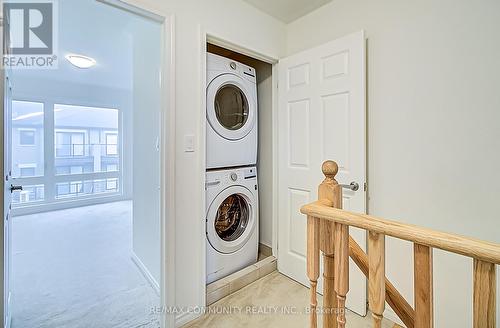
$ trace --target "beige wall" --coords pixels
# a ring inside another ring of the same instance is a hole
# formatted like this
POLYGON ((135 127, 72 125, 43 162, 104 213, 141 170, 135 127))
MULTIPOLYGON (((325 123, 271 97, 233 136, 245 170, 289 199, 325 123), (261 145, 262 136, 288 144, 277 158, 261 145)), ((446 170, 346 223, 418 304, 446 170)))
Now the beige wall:
MULTIPOLYGON (((500 2, 491 0, 424 0, 420 1, 396 0, 335 0, 331 3, 289 25, 287 31, 287 53, 292 54, 306 48, 364 29, 367 37, 368 105, 368 146, 369 213, 492 241, 500 242, 499 214, 500 210, 500 113, 500 2)), ((436 327, 471 327, 471 284, 472 270, 471 261, 435 251, 435 263, 436 327)), ((388 272, 408 298, 412 298, 411 247, 394 241, 388 241, 388 272)))

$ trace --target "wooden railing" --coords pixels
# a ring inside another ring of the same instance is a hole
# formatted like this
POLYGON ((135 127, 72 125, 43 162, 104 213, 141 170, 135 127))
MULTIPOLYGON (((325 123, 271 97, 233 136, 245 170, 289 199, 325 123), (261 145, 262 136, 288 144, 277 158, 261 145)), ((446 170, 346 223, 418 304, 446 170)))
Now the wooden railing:
POLYGON ((301 212, 307 216, 307 274, 311 284, 310 317, 310 327, 317 327, 317 283, 320 273, 320 252, 322 252, 324 265, 323 316, 323 327, 345 327, 345 304, 349 286, 349 256, 353 260, 368 279, 369 308, 372 313, 374 327, 381 327, 386 301, 405 325, 409 328, 433 328, 433 247, 472 258, 474 265, 473 290, 473 328, 496 328, 496 276, 495 265, 500 265, 500 245, 411 225, 342 210, 342 188, 335 179, 339 167, 332 161, 326 161, 322 168, 325 178, 318 188, 318 201, 301 207, 301 212), (414 310, 385 276, 385 236, 390 236, 414 243, 414 310), (366 230, 368 234, 368 256, 362 249, 349 235, 349 226, 366 230))

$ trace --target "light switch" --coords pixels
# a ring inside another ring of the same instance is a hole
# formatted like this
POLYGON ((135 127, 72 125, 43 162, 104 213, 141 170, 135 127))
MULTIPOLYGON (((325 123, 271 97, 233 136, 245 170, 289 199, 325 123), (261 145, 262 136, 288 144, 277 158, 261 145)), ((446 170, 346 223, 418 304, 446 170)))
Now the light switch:
POLYGON ((195 144, 195 139, 194 135, 185 135, 184 142, 184 148, 185 152, 193 152, 195 151, 195 147, 194 142, 195 144))

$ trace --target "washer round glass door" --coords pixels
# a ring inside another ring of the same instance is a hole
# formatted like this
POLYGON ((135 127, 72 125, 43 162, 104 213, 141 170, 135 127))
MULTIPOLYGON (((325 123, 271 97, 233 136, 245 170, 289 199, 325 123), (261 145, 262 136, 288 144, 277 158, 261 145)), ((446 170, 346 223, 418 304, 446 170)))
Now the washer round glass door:
POLYGON ((207 116, 209 123, 216 132, 224 138, 232 140, 237 140, 244 137, 250 132, 254 125, 256 107, 255 100, 247 88, 244 80, 238 76, 233 74, 224 74, 215 78, 209 85, 207 89, 207 116))
POLYGON ((255 220, 252 206, 253 196, 248 189, 240 186, 232 186, 221 192, 214 200, 210 206, 207 218, 207 236, 210 243, 216 250, 222 253, 232 253, 242 248, 246 243, 255 229, 255 220))

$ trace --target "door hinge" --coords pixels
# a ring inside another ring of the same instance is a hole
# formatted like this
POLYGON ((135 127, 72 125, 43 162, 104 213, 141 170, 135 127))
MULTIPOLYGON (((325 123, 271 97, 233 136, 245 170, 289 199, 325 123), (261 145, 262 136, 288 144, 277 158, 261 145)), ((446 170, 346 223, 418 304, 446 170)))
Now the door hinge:
POLYGON ((366 192, 368 188, 366 181, 364 184, 364 191, 366 192))

